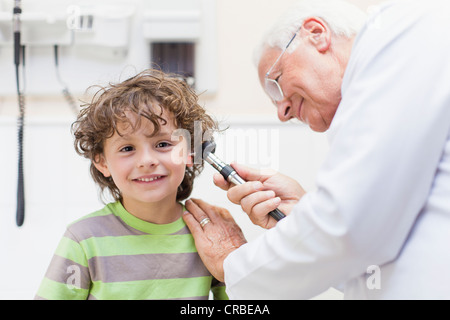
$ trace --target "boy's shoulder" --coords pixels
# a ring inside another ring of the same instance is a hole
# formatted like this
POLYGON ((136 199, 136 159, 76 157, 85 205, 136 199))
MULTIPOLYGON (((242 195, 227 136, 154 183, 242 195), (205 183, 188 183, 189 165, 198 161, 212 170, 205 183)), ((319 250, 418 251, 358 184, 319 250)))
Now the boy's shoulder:
POLYGON ((81 223, 82 223, 86 220, 88 220, 91 218, 100 217, 112 214, 114 214, 113 206, 111 204, 108 204, 101 209, 95 211, 85 215, 70 223, 68 226, 69 227, 76 224, 81 223))
POLYGON ((67 226, 67 231, 75 238, 80 241, 84 240, 91 237, 106 236, 111 234, 113 227, 119 223, 117 216, 116 217, 114 210, 114 206, 112 203, 107 205, 103 208, 86 215, 74 221, 67 226))

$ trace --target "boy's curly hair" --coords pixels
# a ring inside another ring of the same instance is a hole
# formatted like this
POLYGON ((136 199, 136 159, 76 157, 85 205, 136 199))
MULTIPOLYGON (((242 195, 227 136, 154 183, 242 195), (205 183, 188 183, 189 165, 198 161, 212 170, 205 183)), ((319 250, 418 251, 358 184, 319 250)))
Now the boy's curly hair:
MULTIPOLYGON (((120 122, 129 123, 134 130, 140 126, 140 118, 144 117, 153 123, 155 130, 154 134, 158 133, 162 124, 166 124, 166 120, 161 117, 164 110, 171 112, 175 121, 175 127, 187 130, 194 138, 194 122, 201 123, 202 134, 208 130, 217 131, 219 126, 198 103, 198 95, 177 75, 165 73, 154 69, 148 69, 125 81, 100 88, 93 97, 91 102, 84 105, 76 120, 72 125, 72 130, 75 138, 74 143, 76 152, 86 158, 91 160, 90 171, 91 175, 103 193, 105 189, 109 190, 116 201, 122 199, 121 193, 111 178, 106 178, 93 164, 103 152, 105 140, 113 136, 118 130, 116 125, 120 122), (133 112, 138 115, 138 123, 131 123, 125 112, 133 112)), ((186 167, 184 179, 178 188, 176 200, 180 201, 186 199, 192 192, 194 178, 203 170, 203 158, 200 163, 194 162, 193 167, 186 167)), ((194 150, 194 139, 191 139, 190 152, 194 150)))

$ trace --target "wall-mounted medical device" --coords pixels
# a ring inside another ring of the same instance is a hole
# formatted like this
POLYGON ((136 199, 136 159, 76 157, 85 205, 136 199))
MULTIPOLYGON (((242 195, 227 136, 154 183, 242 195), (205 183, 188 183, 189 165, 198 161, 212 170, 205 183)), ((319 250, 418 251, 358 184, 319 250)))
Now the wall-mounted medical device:
POLYGON ((173 0, 169 1, 147 0, 145 4, 145 10, 143 16, 143 36, 148 42, 151 61, 159 65, 164 71, 177 73, 185 77, 186 81, 192 85, 200 92, 215 93, 217 89, 217 67, 216 5, 214 0, 173 0))
MULTIPOLYGON (((82 94, 89 85, 106 79, 114 81, 117 74, 120 80, 128 73, 159 65, 163 71, 178 73, 198 91, 208 95, 216 93, 218 88, 217 69, 216 0, 39 0, 22 0, 21 29, 21 43, 26 49, 27 75, 27 93, 32 94, 48 94, 57 93, 58 82, 51 78, 44 83, 41 76, 54 66, 53 59, 54 46, 58 46, 61 74, 75 93, 82 94)), ((14 71, 9 67, 13 41, 12 32, 12 18, 13 0, 0 0, 0 69, 7 73, 14 71)), ((16 88, 8 81, 0 77, 0 94, 13 94, 16 88)))
MULTIPOLYGON (((33 1, 23 1, 21 18, 22 32, 22 45, 30 46, 63 45, 71 45, 75 44, 114 47, 126 47, 129 43, 130 20, 134 12, 134 5, 104 4, 84 4, 59 0, 33 1)), ((8 9, 3 0, 3 8, 0 6, 0 45, 6 45, 12 43, 12 11, 8 9)))
POLYGON ((74 44, 100 46, 122 48, 128 47, 130 36, 130 27, 131 19, 134 13, 134 6, 130 5, 118 5, 111 4, 107 5, 101 5, 85 6, 73 5, 69 7, 72 11, 73 20, 74 44))

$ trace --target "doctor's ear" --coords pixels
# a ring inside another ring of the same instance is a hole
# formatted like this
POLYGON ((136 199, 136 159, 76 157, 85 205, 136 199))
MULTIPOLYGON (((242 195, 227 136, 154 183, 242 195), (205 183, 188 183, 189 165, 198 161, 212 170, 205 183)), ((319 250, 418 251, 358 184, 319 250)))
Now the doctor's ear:
POLYGON ((326 52, 329 48, 331 44, 331 31, 327 24, 321 19, 316 17, 306 18, 303 24, 301 30, 302 36, 306 36, 311 44, 320 52, 322 53, 326 52))

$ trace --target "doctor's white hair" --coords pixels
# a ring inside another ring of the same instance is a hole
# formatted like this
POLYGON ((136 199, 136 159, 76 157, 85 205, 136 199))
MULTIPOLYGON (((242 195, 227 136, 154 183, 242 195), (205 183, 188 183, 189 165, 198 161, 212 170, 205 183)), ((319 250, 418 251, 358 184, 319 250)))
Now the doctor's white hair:
MULTIPOLYGON (((289 41, 298 30, 306 18, 313 17, 318 17, 324 20, 335 35, 349 38, 357 34, 364 24, 367 17, 364 11, 346 1, 340 0, 299 0, 281 16, 277 20, 265 34, 261 43, 254 51, 254 63, 258 65, 264 50, 268 47, 275 48, 284 49, 289 41)), ((295 49, 297 45, 294 40, 286 52, 290 53, 295 49)))

